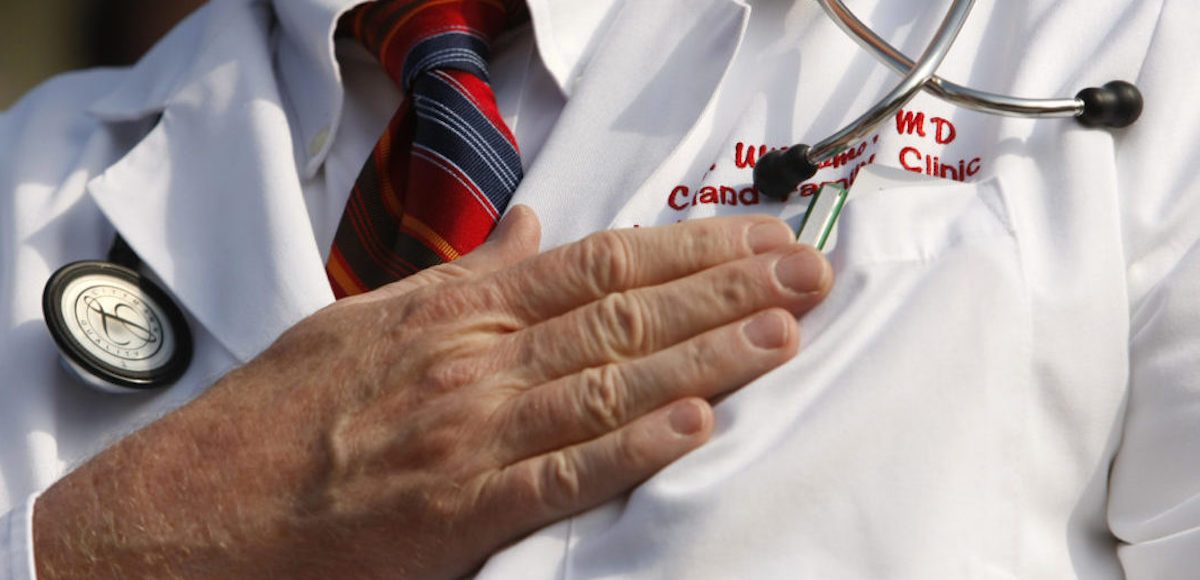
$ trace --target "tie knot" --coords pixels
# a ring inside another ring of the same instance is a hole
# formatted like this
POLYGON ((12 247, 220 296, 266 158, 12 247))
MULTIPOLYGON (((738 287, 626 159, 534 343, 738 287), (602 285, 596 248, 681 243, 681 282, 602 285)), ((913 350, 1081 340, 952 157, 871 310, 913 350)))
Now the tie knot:
POLYGON ((354 37, 376 56, 392 79, 407 92, 416 76, 433 69, 453 69, 465 71, 487 81, 487 63, 489 47, 493 39, 507 28, 523 10, 523 3, 518 0, 379 0, 361 4, 345 14, 339 22, 339 33, 354 37))

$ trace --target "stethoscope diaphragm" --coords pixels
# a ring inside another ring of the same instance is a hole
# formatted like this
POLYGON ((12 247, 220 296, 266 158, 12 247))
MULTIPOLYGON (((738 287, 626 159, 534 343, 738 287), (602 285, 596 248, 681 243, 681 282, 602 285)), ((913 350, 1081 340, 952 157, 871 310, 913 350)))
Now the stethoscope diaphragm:
POLYGON ((184 315, 164 291, 134 269, 110 262, 83 261, 69 264, 59 269, 48 282, 43 293, 43 310, 47 325, 62 354, 63 365, 84 382, 103 391, 118 393, 140 392, 167 386, 177 381, 187 368, 192 356, 191 335, 184 315))

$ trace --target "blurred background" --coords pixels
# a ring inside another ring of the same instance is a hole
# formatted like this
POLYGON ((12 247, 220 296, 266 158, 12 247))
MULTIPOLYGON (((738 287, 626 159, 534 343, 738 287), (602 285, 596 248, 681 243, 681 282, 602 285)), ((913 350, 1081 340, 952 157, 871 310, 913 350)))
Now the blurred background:
POLYGON ((0 110, 7 109, 24 93, 48 77, 72 69, 99 66, 121 66, 133 63, 174 24, 202 4, 204 0, 0 0, 0 110))

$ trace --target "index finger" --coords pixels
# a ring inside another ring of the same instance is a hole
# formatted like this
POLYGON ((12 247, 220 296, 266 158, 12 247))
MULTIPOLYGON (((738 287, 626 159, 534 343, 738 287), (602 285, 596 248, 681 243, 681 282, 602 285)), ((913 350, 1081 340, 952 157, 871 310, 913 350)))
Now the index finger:
POLYGON ((763 214, 694 220, 663 227, 612 230, 594 234, 580 241, 549 251, 510 268, 492 274, 488 282, 496 288, 517 318, 531 324, 557 316, 612 293, 669 282, 724 263, 767 252, 794 242, 794 235, 785 222, 763 214))

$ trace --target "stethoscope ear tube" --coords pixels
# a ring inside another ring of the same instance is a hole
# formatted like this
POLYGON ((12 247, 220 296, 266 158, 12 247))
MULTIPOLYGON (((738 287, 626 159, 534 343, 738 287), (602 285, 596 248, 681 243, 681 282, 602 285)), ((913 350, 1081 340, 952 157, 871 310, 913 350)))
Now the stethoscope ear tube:
POLYGON ((870 52, 889 66, 907 75, 898 86, 865 114, 834 135, 812 146, 798 145, 769 153, 757 161, 754 171, 754 184, 763 195, 783 201, 803 182, 814 176, 820 163, 842 151, 854 140, 863 136, 909 101, 922 88, 951 103, 989 113, 1020 117, 1043 118, 1072 116, 1084 127, 1126 128, 1139 118, 1144 106, 1143 97, 1135 85, 1124 81, 1112 81, 1102 87, 1083 89, 1072 99, 1028 99, 992 94, 963 87, 937 77, 935 73, 970 11, 974 0, 956 0, 949 10, 933 40, 920 59, 914 63, 868 28, 839 0, 819 0, 820 4, 835 22, 870 52))
POLYGON ((755 185, 763 195, 783 200, 803 181, 813 176, 820 163, 846 149, 849 143, 864 136, 885 119, 893 115, 914 97, 935 74, 969 16, 975 0, 954 0, 933 38, 918 61, 896 87, 868 111, 835 134, 811 146, 797 145, 787 149, 781 155, 766 159, 766 166, 760 170, 761 160, 755 165, 755 185))

